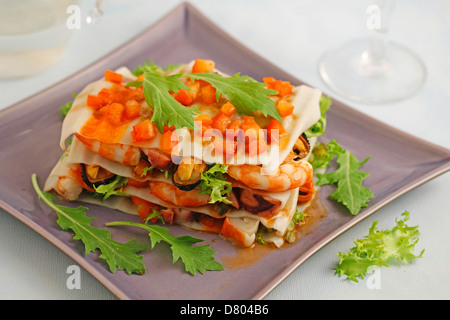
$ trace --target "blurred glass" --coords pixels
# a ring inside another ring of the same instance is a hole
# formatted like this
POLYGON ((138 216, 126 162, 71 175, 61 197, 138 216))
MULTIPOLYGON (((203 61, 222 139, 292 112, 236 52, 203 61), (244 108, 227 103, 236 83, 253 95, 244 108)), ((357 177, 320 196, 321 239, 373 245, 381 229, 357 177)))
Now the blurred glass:
POLYGON ((366 39, 357 39, 344 44, 326 53, 319 62, 319 71, 322 78, 329 87, 338 94, 350 100, 367 103, 381 103, 399 101, 412 96, 421 88, 426 78, 426 67, 420 58, 408 48, 402 45, 388 41, 389 23, 395 4, 395 0, 373 0, 366 10, 368 14, 367 27, 371 30, 372 36, 366 39))
POLYGON ((41 72, 56 64, 64 54, 72 32, 68 19, 71 13, 77 15, 77 7, 72 5, 77 5, 77 0, 0 0, 0 78, 9 78, 30 76, 41 72))

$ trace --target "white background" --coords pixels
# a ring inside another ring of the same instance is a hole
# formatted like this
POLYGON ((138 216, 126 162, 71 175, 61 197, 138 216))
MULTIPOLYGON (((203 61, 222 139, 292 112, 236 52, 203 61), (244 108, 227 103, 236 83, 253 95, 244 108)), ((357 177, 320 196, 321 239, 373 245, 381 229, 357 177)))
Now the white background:
MULTIPOLYGON (((232 36, 276 65, 315 87, 361 111, 404 131, 450 149, 450 19, 450 2, 446 0, 398 0, 391 24, 390 39, 413 49, 424 61, 427 67, 428 77, 424 87, 413 97, 401 102, 382 105, 366 105, 347 101, 329 91, 318 76, 317 65, 319 57, 329 49, 351 39, 368 36, 366 9, 372 2, 360 0, 199 0, 190 2, 232 36)), ((268 295, 265 299, 450 299, 450 211, 449 207, 450 185, 450 173, 446 173, 415 189, 391 203, 343 234, 320 250, 304 263, 268 295), (366 235, 373 221, 379 221, 378 229, 390 229, 405 210, 410 211, 409 225, 419 225, 420 237, 416 252, 425 247, 424 257, 408 265, 396 265, 380 270, 380 289, 370 289, 365 281, 354 283, 334 275, 338 252, 348 252, 353 245, 352 240, 366 235)), ((46 240, 4 211, 0 209, 0 299, 116 299, 99 282, 82 269, 81 276, 81 289, 68 290, 66 268, 75 263, 46 240)), ((176 6, 181 1, 105 0, 105 15, 99 23, 89 26, 83 23, 80 30, 76 30, 64 58, 52 69, 33 77, 13 80, 0 80, 0 110, 52 85, 83 68, 146 29, 176 6)), ((93 1, 83 1, 83 18, 93 1)))

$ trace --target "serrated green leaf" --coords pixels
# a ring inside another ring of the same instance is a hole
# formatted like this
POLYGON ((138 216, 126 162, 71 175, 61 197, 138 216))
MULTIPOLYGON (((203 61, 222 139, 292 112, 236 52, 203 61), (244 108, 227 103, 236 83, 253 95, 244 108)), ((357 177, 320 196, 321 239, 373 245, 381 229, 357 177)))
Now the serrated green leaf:
POLYGON ((223 94, 227 95, 231 102, 239 113, 251 116, 257 111, 261 111, 264 116, 270 116, 282 122, 282 119, 273 100, 269 98, 269 95, 277 94, 279 92, 273 90, 267 89, 265 84, 257 81, 248 76, 242 76, 238 73, 230 77, 226 77, 219 74, 206 72, 208 73, 204 73, 186 74, 184 75, 192 79, 205 81, 211 84, 216 90, 216 95, 217 99, 223 94))
POLYGON ((356 215, 363 207, 367 207, 368 201, 373 198, 373 194, 369 189, 362 186, 363 180, 370 175, 369 174, 358 170, 363 164, 369 160, 369 158, 367 158, 360 163, 352 153, 347 150, 343 150, 342 152, 337 154, 336 162, 339 164, 339 168, 333 172, 322 174, 317 174, 318 178, 317 185, 337 184, 336 190, 331 194, 329 196, 347 207, 351 214, 356 215))
POLYGON ((201 184, 200 182, 201 193, 210 194, 210 199, 209 203, 214 203, 219 202, 226 203, 230 204, 232 202, 226 198, 232 190, 232 186, 231 182, 227 181, 223 174, 227 172, 229 166, 225 165, 216 164, 203 173, 201 175, 201 184))
POLYGON ((335 269, 338 276, 346 275, 348 279, 353 281, 358 282, 357 277, 363 279, 369 267, 374 266, 381 267, 383 266, 388 267, 390 262, 396 260, 404 263, 408 263, 423 256, 424 250, 417 256, 413 252, 419 239, 419 235, 418 226, 411 227, 407 226, 405 222, 409 219, 409 212, 405 211, 402 215, 405 219, 396 221, 396 226, 389 230, 379 231, 377 228, 378 221, 373 222, 372 226, 369 231, 368 235, 361 239, 354 240, 355 246, 350 249, 348 253, 338 253, 339 261, 338 265, 335 269))
POLYGON ((108 265, 111 272, 114 273, 116 269, 124 270, 129 274, 134 273, 141 274, 145 273, 145 267, 142 261, 143 256, 138 255, 137 253, 148 248, 148 245, 142 244, 132 240, 127 243, 119 243, 112 239, 109 231, 91 226, 91 222, 94 218, 86 216, 86 211, 88 208, 80 206, 75 208, 68 207, 56 204, 52 200, 57 197, 50 193, 42 192, 38 185, 36 175, 32 174, 32 181, 33 187, 41 200, 56 212, 58 217, 57 222, 60 227, 66 231, 70 229, 74 232, 73 240, 81 240, 85 247, 85 256, 99 249, 101 253, 99 257, 105 260, 108 265))
POLYGON ((144 66, 144 79, 142 83, 146 101, 153 109, 152 123, 153 121, 160 132, 163 132, 164 125, 175 126, 176 129, 183 128, 196 129, 194 122, 194 116, 201 112, 195 107, 187 107, 178 102, 169 92, 178 92, 179 89, 183 89, 192 90, 180 80, 180 74, 165 76, 159 73, 156 68, 151 66, 144 66))
POLYGON ((150 225, 124 221, 118 221, 106 224, 109 226, 118 225, 126 225, 138 227, 144 229, 149 232, 149 236, 151 241, 151 247, 154 248, 154 246, 162 241, 168 243, 171 247, 174 263, 181 259, 185 266, 185 270, 193 275, 194 275, 198 272, 203 273, 208 270, 215 271, 223 270, 223 266, 214 259, 213 254, 217 253, 208 246, 210 245, 192 246, 195 244, 203 241, 203 240, 186 235, 177 237, 170 234, 167 228, 156 225, 150 225))

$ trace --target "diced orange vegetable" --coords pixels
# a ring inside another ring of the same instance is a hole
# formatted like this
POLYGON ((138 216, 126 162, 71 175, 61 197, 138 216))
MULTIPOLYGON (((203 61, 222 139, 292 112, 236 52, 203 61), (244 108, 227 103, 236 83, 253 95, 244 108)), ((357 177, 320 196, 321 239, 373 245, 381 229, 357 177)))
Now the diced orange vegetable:
POLYGON ((105 104, 101 98, 97 96, 93 95, 88 95, 87 98, 86 102, 88 106, 95 107, 97 108, 100 107, 104 106, 105 104))
POLYGON ((261 127, 260 128, 259 124, 255 122, 254 117, 250 116, 244 116, 244 121, 241 126, 241 127, 247 135, 255 135, 258 139, 259 137, 259 135, 261 127))
POLYGON ((211 126, 212 124, 212 120, 209 114, 198 114, 196 118, 196 121, 202 122, 202 125, 207 126, 211 126))
POLYGON ((165 152, 170 154, 175 146, 177 145, 178 141, 178 139, 175 132, 169 130, 169 131, 166 132, 162 134, 161 139, 160 146, 161 150, 165 152))
POLYGON ((269 143, 281 144, 280 142, 287 137, 288 137, 287 133, 281 122, 275 119, 273 119, 269 124, 267 128, 267 139, 269 143))
POLYGON ((140 104, 135 100, 130 100, 126 102, 125 107, 125 117, 127 120, 131 120, 136 118, 140 116, 140 104))
POLYGON ((246 146, 246 150, 251 158, 252 157, 253 157, 260 154, 265 152, 267 149, 267 144, 264 137, 261 137, 257 139, 249 139, 249 140, 246 146))
POLYGON ((220 112, 230 117, 233 115, 236 110, 235 106, 231 103, 229 102, 227 102, 221 107, 220 112))
POLYGON ((244 122, 242 119, 234 119, 236 120, 232 120, 227 129, 233 130, 235 131, 240 129, 243 127, 241 127, 244 122))
MULTIPOLYGON (((159 209, 158 205, 152 203, 141 198, 135 196, 131 196, 131 198, 132 202, 136 205, 138 213, 143 220, 145 220, 146 219, 148 215, 153 213, 153 210, 159 210, 159 209)), ((157 220, 157 217, 156 217, 151 221, 154 222, 157 220)))
POLYGON ((139 81, 140 81, 144 80, 144 74, 142 74, 138 76, 137 79, 139 81))
POLYGON ((202 101, 206 104, 212 104, 216 103, 216 89, 210 84, 208 84, 205 86, 200 87, 200 96, 202 101))
POLYGON ((151 140, 156 134, 153 124, 150 119, 147 119, 133 126, 132 135, 134 141, 139 142, 151 140))
POLYGON ((264 83, 266 83, 268 88, 273 90, 278 91, 278 95, 281 97, 285 96, 291 93, 294 86, 289 83, 291 82, 287 81, 276 80, 272 77, 266 77, 264 78, 263 79, 264 83))
POLYGON ((236 143, 234 140, 223 138, 218 138, 216 137, 213 142, 214 147, 214 151, 216 155, 221 155, 225 156, 227 161, 231 159, 234 155, 236 152, 236 143))
POLYGON ((212 128, 217 129, 224 134, 225 134, 229 124, 231 123, 231 119, 230 121, 229 117, 222 113, 218 113, 212 120, 212 128))
POLYGON ((190 93, 190 90, 183 89, 179 89, 177 93, 175 95, 174 93, 174 98, 179 102, 185 106, 187 106, 191 104, 193 100, 193 99, 190 93))
POLYGON ((276 107, 281 117, 284 118, 292 114, 294 109, 294 106, 290 103, 284 99, 282 99, 278 101, 276 107))
POLYGON ((108 81, 116 83, 122 83, 123 79, 123 75, 117 73, 110 70, 105 70, 105 80, 108 81))
POLYGON ((176 130, 175 126, 170 126, 169 128, 168 124, 165 124, 163 127, 163 133, 166 133, 168 131, 174 131, 176 130))
POLYGON ((112 91, 106 88, 104 88, 96 95, 103 101, 104 105, 111 103, 112 101, 113 94, 112 91))
POLYGON ((116 86, 111 90, 113 94, 112 101, 113 102, 121 103, 124 104, 128 101, 130 96, 131 88, 129 88, 121 86, 116 86))
POLYGON ((105 108, 106 116, 109 122, 114 125, 120 125, 123 121, 124 117, 125 107, 123 104, 119 103, 114 103, 107 105, 105 108))
POLYGON ((203 59, 196 59, 193 66, 192 70, 192 74, 193 73, 214 72, 215 64, 213 60, 203 59))
POLYGON ((200 87, 200 82, 196 81, 187 81, 186 84, 191 90, 189 92, 194 102, 195 101, 196 101, 199 95, 200 87))
POLYGON ((263 80, 264 83, 269 84, 275 81, 275 78, 271 77, 264 77, 263 80))

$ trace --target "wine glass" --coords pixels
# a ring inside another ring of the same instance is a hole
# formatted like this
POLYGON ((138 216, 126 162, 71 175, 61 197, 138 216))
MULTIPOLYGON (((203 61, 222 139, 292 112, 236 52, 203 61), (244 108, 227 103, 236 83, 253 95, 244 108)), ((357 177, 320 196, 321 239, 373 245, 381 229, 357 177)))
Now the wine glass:
POLYGON ((418 56, 405 46, 388 41, 389 21, 395 4, 395 0, 373 0, 371 5, 367 9, 367 13, 371 14, 367 22, 368 28, 372 30, 372 38, 354 40, 326 53, 319 61, 319 73, 325 83, 338 94, 350 100, 367 103, 381 103, 399 101, 412 96, 421 88, 426 78, 426 69, 424 64, 418 56))
POLYGON ((86 22, 89 24, 94 24, 98 22, 103 15, 104 14, 102 8, 102 0, 96 0, 95 6, 91 9, 87 17, 86 18, 86 22))

